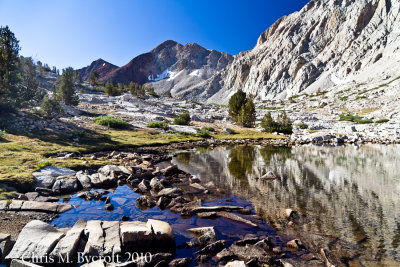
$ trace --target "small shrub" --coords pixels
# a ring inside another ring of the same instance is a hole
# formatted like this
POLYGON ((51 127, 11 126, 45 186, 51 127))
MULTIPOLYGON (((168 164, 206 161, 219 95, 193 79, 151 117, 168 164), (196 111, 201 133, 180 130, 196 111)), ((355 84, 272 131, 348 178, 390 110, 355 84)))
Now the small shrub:
POLYGON ((213 127, 209 126, 205 126, 202 128, 210 132, 216 132, 216 131, 213 127))
POLYGON ((119 118, 112 116, 103 116, 92 119, 94 122, 100 125, 108 127, 108 128, 125 129, 129 127, 129 123, 119 118))
POLYGON ((47 161, 42 161, 44 162, 41 162, 37 164, 36 163, 36 167, 40 169, 43 168, 50 166, 52 166, 52 163, 47 161))
POLYGON ((154 91, 154 88, 148 88, 147 93, 148 91, 148 94, 157 98, 161 97, 154 91))
POLYGON ((107 83, 105 87, 104 91, 107 96, 117 96, 121 94, 122 93, 120 89, 119 87, 118 89, 118 87, 114 85, 113 81, 112 81, 108 83, 107 83))
MULTIPOLYGON (((385 119, 380 119, 375 122, 376 123, 381 124, 379 123, 384 123, 389 122, 389 119, 383 118, 385 119)), ((1 138, 1 133, 0 136, 1 138)))
POLYGON ((167 130, 166 133, 173 134, 175 132, 172 130, 167 130))
POLYGON ((205 139, 211 138, 211 135, 209 131, 203 128, 202 129, 197 131, 197 135, 202 138, 207 138, 205 139))
POLYGON ((6 133, 6 131, 4 130, 0 130, 0 139, 2 139, 6 133))
POLYGON ((49 98, 46 96, 40 106, 40 111, 37 113, 39 114, 43 117, 48 118, 55 118, 59 116, 64 113, 64 111, 60 104, 60 103, 57 99, 53 98, 49 98))
POLYGON ((187 110, 183 110, 178 116, 174 118, 174 124, 179 125, 189 125, 191 120, 189 111, 187 110))
POLYGON ((147 127, 152 128, 159 128, 164 129, 168 128, 168 121, 155 121, 153 122, 149 122, 147 125, 147 127))
POLYGON ((347 101, 348 100, 348 96, 345 96, 338 98, 342 101, 347 101))
POLYGON ((308 127, 308 125, 302 122, 303 123, 299 123, 295 124, 297 126, 302 129, 307 129, 308 127))

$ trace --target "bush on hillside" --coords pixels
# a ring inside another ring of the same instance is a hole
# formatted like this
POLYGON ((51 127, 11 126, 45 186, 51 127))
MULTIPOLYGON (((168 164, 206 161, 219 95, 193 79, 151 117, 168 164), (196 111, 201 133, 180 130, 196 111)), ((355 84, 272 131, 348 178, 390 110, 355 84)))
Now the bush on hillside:
POLYGON ((268 112, 264 117, 261 122, 260 126, 262 127, 264 131, 269 133, 276 132, 286 134, 292 134, 293 130, 292 129, 292 125, 289 118, 284 110, 278 117, 277 121, 275 121, 272 117, 271 112, 268 112))
POLYGON ((203 129, 197 131, 197 136, 199 136, 199 137, 207 139, 212 137, 209 131, 204 128, 201 128, 203 129))
POLYGON ((153 122, 149 122, 147 125, 147 127, 151 128, 155 128, 166 129, 168 128, 168 121, 155 121, 153 122))
POLYGON ((64 111, 60 104, 60 103, 57 99, 53 98, 49 98, 47 95, 42 102, 40 106, 40 110, 39 113, 42 117, 49 118, 56 118, 60 115, 63 114, 64 111))
POLYGON ((231 117, 233 122, 240 125, 244 127, 254 127, 256 118, 256 111, 255 106, 253 100, 253 96, 251 95, 248 97, 242 90, 238 90, 229 100, 229 114, 231 117))
POLYGON ((102 117, 97 117, 93 119, 94 122, 100 125, 105 126, 109 128, 121 129, 125 129, 129 127, 129 123, 119 118, 112 116, 100 116, 102 117))
POLYGON ((191 121, 190 114, 188 110, 183 110, 179 115, 174 118, 174 124, 179 125, 189 125, 191 121))

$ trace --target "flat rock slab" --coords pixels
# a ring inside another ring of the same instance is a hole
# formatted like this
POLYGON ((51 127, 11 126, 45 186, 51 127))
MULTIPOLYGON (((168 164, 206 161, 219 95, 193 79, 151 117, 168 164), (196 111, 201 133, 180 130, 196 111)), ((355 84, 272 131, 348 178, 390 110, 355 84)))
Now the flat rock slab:
MULTIPOLYGON (((130 222, 106 221, 94 220, 86 222, 80 219, 72 228, 62 228, 58 229, 46 223, 36 220, 29 222, 21 231, 14 247, 5 259, 24 259, 29 261, 33 255, 36 257, 47 257, 51 256, 54 260, 65 259, 69 254, 70 260, 76 260, 77 251, 83 251, 83 256, 109 256, 121 254, 123 251, 132 252, 170 252, 175 251, 176 246, 173 231, 170 225, 166 222, 151 219, 146 222, 134 221, 130 222)), ((10 236, 0 234, 0 249, 3 240, 9 240, 10 236)))
POLYGON ((103 230, 105 235, 104 248, 104 255, 116 255, 121 253, 122 245, 121 247, 120 234, 120 223, 117 221, 104 221, 102 225, 103 230))
POLYGON ((104 235, 102 226, 102 222, 98 220, 94 220, 96 221, 88 221, 86 227, 84 231, 87 238, 88 239, 84 250, 84 255, 101 256, 105 255, 104 254, 104 235))
POLYGON ((23 257, 26 259, 30 259, 33 255, 37 257, 43 257, 48 255, 54 248, 58 242, 65 234, 50 225, 41 221, 33 220, 26 225, 22 230, 19 235, 17 240, 11 252, 7 255, 6 259, 22 259, 23 257))
POLYGON ((60 240, 52 252, 51 255, 58 258, 61 257, 64 259, 68 256, 72 257, 72 256, 76 254, 77 248, 83 232, 86 226, 86 221, 80 219, 75 224, 70 230, 66 232, 65 236, 60 240))
POLYGON ((48 202, 32 201, 12 200, 11 203, 7 201, 3 200, 4 201, 0 201, 0 210, 9 211, 31 211, 51 213, 55 213, 59 214, 67 211, 73 209, 72 205, 61 203, 48 202))
POLYGON ((10 267, 39 267, 41 266, 25 261, 21 260, 17 260, 15 259, 11 261, 11 263, 10 267))
POLYGON ((39 174, 40 172, 43 176, 44 175, 55 177, 73 175, 74 175, 77 173, 73 170, 69 169, 60 167, 53 166, 49 166, 40 170, 39 174))

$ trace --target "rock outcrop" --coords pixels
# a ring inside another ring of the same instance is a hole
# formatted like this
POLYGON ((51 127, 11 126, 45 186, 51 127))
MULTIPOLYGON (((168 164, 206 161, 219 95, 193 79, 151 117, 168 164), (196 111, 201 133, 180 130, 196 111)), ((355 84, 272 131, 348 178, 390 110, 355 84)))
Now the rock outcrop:
POLYGON ((254 49, 239 54, 231 64, 208 80, 186 91, 184 97, 191 99, 202 99, 212 103, 227 102, 230 95, 240 88, 246 92, 256 95, 259 100, 274 99, 284 99, 304 91, 314 93, 319 89, 323 90, 339 85, 355 81, 361 83, 374 79, 384 80, 388 77, 397 77, 400 73, 400 67, 398 63, 400 56, 400 2, 392 0, 359 0, 355 1, 341 0, 312 0, 298 12, 281 18, 277 21, 260 36, 254 49))

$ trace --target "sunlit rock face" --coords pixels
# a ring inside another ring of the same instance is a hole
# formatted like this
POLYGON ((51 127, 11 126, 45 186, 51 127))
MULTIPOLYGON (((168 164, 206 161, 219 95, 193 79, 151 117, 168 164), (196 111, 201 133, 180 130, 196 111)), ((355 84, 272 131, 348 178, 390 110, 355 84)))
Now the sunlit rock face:
POLYGON ((326 90, 334 86, 354 82, 368 82, 372 79, 383 80, 387 75, 398 77, 400 68, 397 62, 400 57, 400 2, 393 0, 359 0, 355 1, 343 0, 312 0, 299 11, 281 18, 260 35, 253 49, 236 55, 232 63, 207 81, 193 87, 191 95, 201 97, 212 103, 228 102, 230 96, 238 89, 242 89, 246 92, 256 95, 259 100, 274 99, 284 99, 304 91, 313 92, 319 90, 326 90))
POLYGON ((248 198, 252 201, 257 211, 272 225, 283 230, 288 222, 283 219, 279 212, 282 208, 291 208, 308 217, 301 226, 303 229, 315 232, 331 234, 353 243, 358 243, 375 251, 385 251, 399 258, 400 226, 398 219, 400 210, 400 146, 365 145, 360 147, 354 146, 329 147, 315 146, 307 146, 284 148, 242 146, 184 153, 174 159, 182 169, 200 177, 203 183, 214 181, 218 187, 230 189, 234 195, 248 198), (279 178, 273 180, 259 179, 270 170, 279 178))

